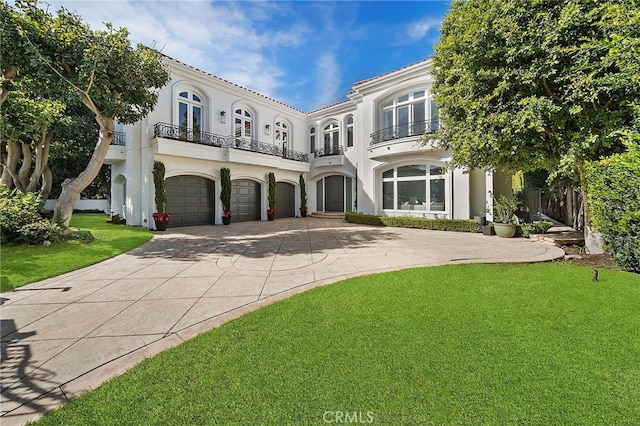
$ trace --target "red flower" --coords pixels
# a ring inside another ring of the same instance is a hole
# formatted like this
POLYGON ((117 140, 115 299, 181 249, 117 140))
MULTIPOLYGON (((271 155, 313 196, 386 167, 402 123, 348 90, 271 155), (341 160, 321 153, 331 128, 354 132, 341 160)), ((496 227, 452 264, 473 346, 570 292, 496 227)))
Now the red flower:
POLYGON ((170 214, 166 212, 156 212, 152 214, 153 219, 157 222, 169 222, 170 220, 170 214))
POLYGON ((277 213, 276 212, 276 210, 272 208, 268 208, 267 211, 267 212, 269 215, 277 213))
POLYGON ((230 210, 226 210, 225 212, 224 210, 223 216, 226 217, 230 217, 232 216, 232 212, 230 210))

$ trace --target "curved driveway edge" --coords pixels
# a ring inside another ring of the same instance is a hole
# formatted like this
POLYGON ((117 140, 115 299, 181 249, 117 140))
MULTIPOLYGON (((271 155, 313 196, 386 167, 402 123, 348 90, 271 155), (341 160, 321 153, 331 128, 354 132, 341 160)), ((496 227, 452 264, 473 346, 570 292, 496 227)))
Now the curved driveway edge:
POLYGON ((551 244, 523 239, 504 239, 476 234, 356 225, 333 219, 293 218, 266 222, 233 223, 228 226, 207 226, 171 228, 134 250, 90 267, 0 294, 2 305, 2 364, 1 421, 4 426, 23 424, 125 371, 144 359, 248 312, 305 290, 355 276, 414 267, 459 263, 536 262, 548 261, 563 257, 564 252, 551 244))

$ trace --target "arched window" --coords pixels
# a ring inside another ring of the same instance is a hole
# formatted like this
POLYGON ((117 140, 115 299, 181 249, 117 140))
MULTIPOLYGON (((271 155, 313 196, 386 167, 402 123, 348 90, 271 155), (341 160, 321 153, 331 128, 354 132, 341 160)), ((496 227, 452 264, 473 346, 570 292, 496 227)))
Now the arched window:
POLYGON ((190 139, 199 139, 203 124, 203 115, 204 104, 202 96, 190 90, 179 91, 177 98, 177 123, 180 128, 180 132, 183 138, 190 139))
POLYGON ((289 139, 289 134, 290 128, 287 122, 282 121, 278 121, 275 125, 275 140, 276 144, 287 144, 289 139))
POLYGON ((352 115, 349 115, 346 120, 347 142, 347 147, 353 147, 354 143, 354 120, 352 115))
POLYGON ((242 107, 235 110, 234 117, 234 133, 236 138, 238 139, 253 140, 253 132, 254 124, 252 112, 242 107))
POLYGON ((311 153, 315 153, 316 149, 316 131, 315 127, 312 127, 309 132, 310 150, 311 153))
POLYGON ((437 107, 431 98, 425 90, 415 90, 395 97, 385 102, 380 105, 379 114, 378 130, 373 135, 372 143, 382 142, 387 140, 415 136, 420 136, 425 133, 431 133, 438 129, 438 112, 437 107))
POLYGON ((340 149, 339 126, 337 122, 333 122, 323 128, 324 151, 324 155, 336 155, 340 154, 340 149))

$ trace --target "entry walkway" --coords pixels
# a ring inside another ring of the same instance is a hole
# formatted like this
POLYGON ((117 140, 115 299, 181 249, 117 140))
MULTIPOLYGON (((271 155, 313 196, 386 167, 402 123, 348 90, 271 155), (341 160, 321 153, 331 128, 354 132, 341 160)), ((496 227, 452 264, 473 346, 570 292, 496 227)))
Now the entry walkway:
POLYGON ((0 294, 2 306, 2 384, 1 405, 3 426, 25 423, 115 376, 124 372, 142 360, 243 314, 313 287, 335 282, 348 277, 411 267, 458 263, 529 262, 546 261, 562 257, 564 252, 551 244, 523 239, 503 239, 475 234, 361 226, 334 219, 294 218, 265 222, 232 223, 228 226, 170 228, 135 250, 87 268, 0 294))

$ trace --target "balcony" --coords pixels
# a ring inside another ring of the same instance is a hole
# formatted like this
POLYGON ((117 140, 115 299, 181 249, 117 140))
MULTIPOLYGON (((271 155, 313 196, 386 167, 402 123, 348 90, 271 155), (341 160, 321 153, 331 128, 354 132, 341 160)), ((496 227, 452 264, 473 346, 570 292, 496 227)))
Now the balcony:
POLYGON ((422 121, 399 125, 383 129, 375 132, 371 134, 370 147, 385 142, 398 139, 421 136, 424 134, 431 134, 436 132, 439 128, 439 119, 431 119, 433 120, 422 121))
POLYGON ((314 151, 315 158, 324 157, 328 156, 343 155, 344 151, 342 146, 325 146, 325 148, 323 149, 319 149, 314 151))
POLYGON ((342 146, 334 146, 326 145, 324 148, 318 149, 314 151, 314 158, 313 165, 314 167, 335 166, 340 166, 344 165, 344 150, 342 146))
POLYGON ((123 132, 113 132, 114 135, 110 145, 121 146, 126 146, 126 134, 123 132))
POLYGON ((156 123, 154 127, 154 137, 173 140, 201 145, 244 151, 262 154, 300 162, 308 162, 308 154, 299 152, 282 147, 253 140, 237 139, 232 136, 224 136, 202 131, 190 129, 165 123, 156 123))
POLYGON ((123 132, 113 132, 114 134, 113 138, 111 142, 106 156, 104 160, 105 164, 114 164, 120 161, 124 161, 126 157, 126 134, 123 132))
POLYGON ((384 160, 398 155, 411 154, 423 150, 431 150, 436 148, 434 141, 430 141, 423 143, 422 136, 433 134, 439 129, 439 119, 411 123, 404 125, 396 126, 380 130, 371 134, 371 140, 368 149, 368 158, 378 160, 384 160))

